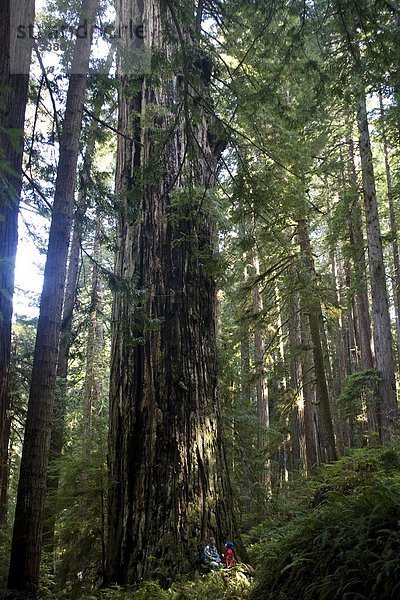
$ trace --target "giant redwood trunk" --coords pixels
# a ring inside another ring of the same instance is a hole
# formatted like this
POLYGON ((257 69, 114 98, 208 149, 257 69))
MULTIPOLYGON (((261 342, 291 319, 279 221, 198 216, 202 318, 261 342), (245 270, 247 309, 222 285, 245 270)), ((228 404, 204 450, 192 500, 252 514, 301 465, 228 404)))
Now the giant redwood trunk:
MULTIPOLYGON (((111 366, 109 461, 110 488, 109 499, 108 580, 123 583, 148 578, 168 579, 180 572, 189 571, 197 561, 199 543, 213 534, 221 545, 225 536, 233 536, 232 504, 221 435, 221 418, 217 390, 215 318, 215 284, 211 273, 215 240, 211 221, 207 209, 215 179, 216 160, 206 117, 200 104, 189 95, 189 76, 194 77, 203 94, 210 75, 205 64, 191 62, 197 51, 189 21, 196 22, 191 9, 176 1, 145 0, 143 17, 147 36, 146 43, 155 56, 178 57, 181 64, 177 73, 164 63, 162 71, 134 82, 121 72, 119 129, 129 134, 119 138, 117 177, 117 188, 121 215, 118 230, 118 251, 111 366)), ((124 0, 118 0, 119 19, 140 18, 139 10, 124 0)))
POLYGON ((0 156, 0 525, 5 522, 7 510, 7 489, 8 443, 10 424, 7 412, 9 406, 8 381, 11 341, 12 303, 13 302, 15 261, 18 238, 18 221, 19 201, 22 184, 21 177, 22 167, 24 118, 27 101, 30 57, 31 53, 29 46, 12 49, 11 40, 16 34, 16 24, 26 26, 34 22, 34 14, 35 4, 34 0, 0 0, 0 156), (12 64, 16 53, 20 51, 18 64, 12 64), (10 16, 13 7, 13 18, 10 16))
MULTIPOLYGON (((77 39, 68 89, 66 108, 60 145, 60 152, 47 254, 36 341, 19 481, 8 583, 10 589, 36 594, 38 585, 47 472, 54 393, 67 261, 73 207, 80 134, 86 85, 86 74, 88 70, 91 42, 90 35, 83 39, 77 39)), ((83 0, 82 13, 91 23, 96 12, 98 0, 83 0)))

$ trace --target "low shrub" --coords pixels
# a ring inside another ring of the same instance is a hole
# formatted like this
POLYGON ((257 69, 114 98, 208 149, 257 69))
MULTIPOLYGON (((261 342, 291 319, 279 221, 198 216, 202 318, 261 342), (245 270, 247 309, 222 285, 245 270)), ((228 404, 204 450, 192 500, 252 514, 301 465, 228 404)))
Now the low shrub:
POLYGON ((280 523, 276 526, 264 531, 264 540, 260 538, 251 555, 257 563, 257 584, 251 595, 252 600, 303 600, 325 599, 334 600, 355 598, 375 600, 394 599, 400 597, 400 464, 398 448, 386 449, 360 450, 321 470, 316 477, 304 483, 312 493, 303 497, 309 499, 300 512, 285 524, 280 523))
MULTIPOLYGON (((229 570, 214 571, 191 579, 183 577, 174 583, 170 588, 165 590, 156 581, 147 581, 139 588, 113 586, 109 588, 96 591, 82 587, 79 591, 76 586, 57 593, 57 599, 68 598, 83 598, 87 600, 203 600, 207 598, 222 600, 243 600, 247 598, 253 584, 251 569, 243 565, 239 565, 233 569, 229 570)), ((42 590, 40 600, 46 600, 56 597, 50 595, 47 587, 42 590)))

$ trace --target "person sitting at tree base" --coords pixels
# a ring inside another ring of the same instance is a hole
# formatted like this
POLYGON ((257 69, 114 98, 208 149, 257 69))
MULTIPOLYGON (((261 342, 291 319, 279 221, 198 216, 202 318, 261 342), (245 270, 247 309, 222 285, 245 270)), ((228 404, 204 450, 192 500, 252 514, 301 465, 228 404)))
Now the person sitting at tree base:
POLYGON ((223 568, 223 564, 220 556, 216 547, 216 542, 214 537, 209 537, 209 543, 204 549, 204 562, 208 565, 213 569, 223 568))
POLYGON ((228 541, 225 545, 225 551, 223 555, 224 560, 226 568, 229 569, 235 566, 235 560, 234 545, 232 542, 228 541))

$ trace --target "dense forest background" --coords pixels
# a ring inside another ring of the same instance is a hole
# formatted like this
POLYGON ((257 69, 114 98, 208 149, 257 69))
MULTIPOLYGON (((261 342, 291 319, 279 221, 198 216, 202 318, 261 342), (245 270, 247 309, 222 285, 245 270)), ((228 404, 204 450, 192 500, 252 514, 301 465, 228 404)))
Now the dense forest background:
POLYGON ((400 293, 399 222, 400 168, 400 9, 396 0, 194 0, 35 0, 0 0, 0 492, 0 594, 7 598, 282 598, 398 598, 400 565, 400 456, 399 433, 400 293), (230 572, 203 573, 199 551, 213 535, 221 552, 226 541, 233 540, 239 564, 230 572), (33 247, 41 258, 39 267, 32 264, 33 247), (32 293, 40 280, 41 294, 32 293))

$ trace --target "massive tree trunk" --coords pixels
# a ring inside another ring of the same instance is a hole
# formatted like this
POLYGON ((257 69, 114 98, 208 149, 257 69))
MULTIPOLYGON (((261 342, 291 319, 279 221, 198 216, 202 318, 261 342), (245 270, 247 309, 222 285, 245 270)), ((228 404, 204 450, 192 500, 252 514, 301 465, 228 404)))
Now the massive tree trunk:
POLYGON ((19 202, 22 185, 21 177, 22 169, 24 119, 28 95, 29 68, 31 55, 30 46, 15 47, 12 41, 16 34, 17 24, 27 27, 34 22, 35 0, 0 0, 0 143, 0 525, 5 523, 7 511, 7 489, 8 443, 10 424, 7 412, 9 407, 8 378, 11 343, 11 331, 15 262, 18 238, 18 220, 19 202), (19 57, 18 64, 13 64, 17 54, 19 57))
MULTIPOLYGON (((198 559, 198 544, 212 534, 222 543, 224 536, 233 536, 232 503, 221 436, 221 418, 217 390, 215 327, 215 285, 211 273, 215 240, 211 220, 207 212, 210 190, 215 184, 216 160, 211 146, 207 120, 200 105, 189 97, 189 76, 196 76, 196 84, 204 89, 209 79, 209 64, 196 61, 189 20, 194 21, 190 6, 181 6, 180 14, 185 14, 185 25, 179 23, 177 2, 145 0, 143 17, 147 33, 147 44, 154 53, 168 58, 176 51, 182 63, 178 74, 168 73, 172 66, 164 64, 162 75, 143 78, 141 90, 132 98, 135 84, 121 74, 119 129, 139 141, 120 138, 118 151, 117 190, 121 205, 118 239, 117 284, 113 313, 113 334, 111 367, 109 471, 110 479, 109 504, 108 579, 122 583, 154 577, 168 579, 193 567, 198 559), (133 110, 142 114, 140 127, 133 110), (196 110, 196 120, 190 114, 192 108, 196 110)), ((119 20, 140 19, 139 9, 118 0, 119 20)))
POLYGON ((398 409, 393 354, 392 337, 386 283, 386 279, 375 186, 375 181, 366 106, 365 93, 361 92, 359 97, 357 115, 360 138, 359 144, 363 181, 364 205, 366 220, 371 288, 373 326, 373 333, 376 368, 380 375, 379 388, 379 410, 381 439, 384 444, 392 439, 396 431, 398 415, 398 409))
MULTIPOLYGON (((251 404, 250 362, 250 344, 249 323, 248 318, 242 315, 242 318, 240 322, 240 352, 241 392, 241 401, 242 405, 250 410, 251 404)), ((245 251, 242 256, 243 272, 243 279, 242 283, 244 291, 242 302, 242 307, 243 313, 245 313, 245 309, 249 272, 248 256, 245 251)), ((240 229, 240 234, 244 239, 246 235, 246 229, 242 223, 240 229)))
MULTIPOLYGON (((86 85, 91 43, 91 37, 77 38, 75 48, 60 146, 60 152, 43 286, 42 292, 26 425, 21 463, 8 583, 8 588, 30 592, 36 596, 38 583, 42 540, 43 518, 54 393, 55 389, 57 361, 68 253, 73 207, 80 134, 86 85)), ((91 24, 97 9, 98 0, 83 0, 82 12, 91 24)))
POLYGON ((303 289, 303 302, 307 310, 314 362, 314 367, 316 382, 316 394, 320 412, 321 436, 321 446, 323 450, 323 462, 333 462, 337 457, 327 381, 325 364, 322 345, 320 328, 323 322, 321 306, 316 285, 316 276, 311 246, 308 233, 307 225, 305 220, 298 221, 298 235, 304 268, 304 273, 307 283, 307 289, 303 289))

